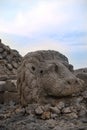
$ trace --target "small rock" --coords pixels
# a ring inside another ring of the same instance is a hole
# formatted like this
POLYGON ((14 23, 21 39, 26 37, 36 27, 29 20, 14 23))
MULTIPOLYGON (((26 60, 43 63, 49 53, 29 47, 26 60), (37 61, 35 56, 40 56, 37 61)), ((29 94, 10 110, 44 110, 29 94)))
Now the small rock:
POLYGON ((77 113, 77 108, 73 107, 75 106, 70 106, 70 110, 75 113, 77 113))
POLYGON ((56 125, 56 121, 52 119, 50 119, 46 121, 50 129, 53 129, 55 126, 56 125))
POLYGON ((38 115, 41 115, 43 112, 43 110, 41 106, 39 106, 35 109, 35 113, 38 115))
POLYGON ((27 107, 26 106, 25 111, 27 115, 31 115, 32 113, 32 111, 27 107))
POLYGON ((65 107, 65 103, 61 101, 61 102, 58 103, 57 108, 61 110, 62 109, 65 107))
POLYGON ((17 114, 21 113, 24 114, 25 113, 25 109, 20 107, 16 109, 15 112, 17 114))
POLYGON ((87 118, 83 118, 82 121, 83 123, 87 123, 87 118))
POLYGON ((0 74, 0 81, 6 81, 8 78, 8 76, 6 75, 1 76, 0 74))
POLYGON ((56 107, 50 107, 50 111, 57 114, 60 114, 60 110, 56 107))
POLYGON ((8 69, 11 70, 13 69, 12 65, 8 63, 7 66, 8 69))
POLYGON ((8 52, 4 51, 2 56, 4 57, 2 58, 6 58, 7 57, 7 53, 8 52))
POLYGON ((14 67, 12 71, 13 71, 13 74, 16 74, 17 72, 17 71, 14 67))
POLYGON ((71 113, 71 111, 70 107, 67 107, 62 110, 62 111, 64 114, 71 113))
POLYGON ((45 112, 44 111, 41 117, 41 119, 46 120, 46 119, 50 119, 51 117, 51 112, 49 111, 45 112))
POLYGON ((3 81, 0 81, 0 92, 4 92, 5 90, 5 83, 7 82, 3 81))
POLYGON ((11 108, 13 107, 14 109, 15 103, 16 102, 11 101, 10 100, 9 104, 11 108))
POLYGON ((87 99, 87 91, 84 91, 82 95, 83 95, 83 98, 87 99))
POLYGON ((16 56, 20 55, 18 54, 20 53, 16 50, 12 49, 12 53, 16 56))
POLYGON ((6 52, 10 52, 10 50, 9 46, 7 46, 3 45, 3 49, 4 48, 6 52))
POLYGON ((35 110, 38 106, 38 104, 27 104, 29 105, 25 107, 26 114, 31 115, 31 114, 35 114, 35 110))
POLYGON ((18 65, 17 63, 13 61, 12 63, 13 67, 17 69, 18 65))
POLYGON ((52 130, 64 130, 64 127, 63 129, 59 126, 58 125, 52 130))
POLYGON ((83 106, 82 106, 80 111, 79 112, 79 116, 81 117, 85 115, 86 115, 87 111, 87 109, 83 106))
POLYGON ((58 116, 58 114, 52 113, 51 114, 51 119, 56 119, 58 116))
POLYGON ((81 110, 81 105, 80 104, 76 104, 76 110, 79 111, 81 110))
POLYGON ((71 119, 77 119, 78 117, 78 115, 76 113, 72 112, 73 113, 68 113, 64 115, 68 117, 71 119))
POLYGON ((10 54, 8 54, 6 58, 9 63, 11 63, 13 59, 12 60, 12 55, 10 54))
POLYGON ((11 79, 11 81, 15 86, 17 86, 17 81, 14 76, 12 81, 11 79))
POLYGON ((50 104, 46 104, 44 107, 44 111, 50 111, 51 104, 50 106, 50 104))
POLYGON ((0 120, 4 119, 4 114, 0 114, 0 120))
POLYGON ((76 99, 76 104, 79 104, 83 99, 83 97, 80 97, 76 99))
POLYGON ((12 81, 14 80, 7 80, 5 86, 6 91, 11 92, 17 92, 16 83, 15 85, 16 80, 12 81))

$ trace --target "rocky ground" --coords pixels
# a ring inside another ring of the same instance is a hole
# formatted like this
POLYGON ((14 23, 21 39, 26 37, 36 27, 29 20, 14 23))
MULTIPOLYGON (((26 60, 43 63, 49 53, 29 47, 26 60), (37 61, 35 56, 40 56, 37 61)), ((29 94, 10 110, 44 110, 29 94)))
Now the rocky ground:
POLYGON ((59 100, 57 103, 41 105, 42 104, 30 104, 26 107, 24 108, 20 105, 12 101, 8 102, 10 103, 5 103, 0 105, 0 130, 52 130, 87 130, 87 90, 86 92, 86 96, 83 92, 81 96, 68 97, 63 99, 59 99, 59 100))
MULTIPOLYGON (((38 103, 29 104, 25 107, 23 107, 20 105, 19 96, 17 89, 17 68, 20 64, 22 58, 18 52, 11 49, 0 42, 0 58, 1 56, 0 63, 0 130, 87 130, 87 87, 86 88, 83 92, 75 94, 71 96, 64 97, 55 99, 55 103, 54 101, 50 103, 44 104, 36 104, 38 103), (7 56, 3 57, 3 56, 5 52, 7 56), (11 58, 12 57, 10 62, 9 60, 7 60, 11 58), (12 62, 11 61, 13 61, 14 61, 14 66, 12 62), (7 58, 8 56, 9 54, 9 58, 7 58)), ((76 76, 84 80, 85 82, 85 86, 87 86, 87 67, 82 69, 76 70, 74 72, 76 76)))

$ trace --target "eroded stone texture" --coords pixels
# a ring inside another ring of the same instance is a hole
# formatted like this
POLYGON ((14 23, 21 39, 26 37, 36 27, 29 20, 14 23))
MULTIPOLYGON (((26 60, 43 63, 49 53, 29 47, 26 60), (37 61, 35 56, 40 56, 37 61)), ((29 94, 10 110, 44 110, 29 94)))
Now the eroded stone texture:
POLYGON ((5 45, 5 44, 2 43, 1 38, 0 41, 0 77, 4 76, 2 75, 7 75, 7 77, 10 75, 16 75, 18 66, 19 66, 21 61, 22 57, 19 53, 19 52, 15 50, 10 48, 10 47, 5 45))
POLYGON ((73 73, 73 66, 69 64, 67 57, 66 57, 60 53, 55 51, 35 51, 37 52, 32 52, 27 54, 24 58, 20 67, 18 71, 18 79, 17 84, 19 92, 22 105, 27 105, 28 103, 39 102, 44 102, 48 100, 49 102, 50 98, 56 98, 64 96, 73 95, 71 94, 77 93, 83 90, 84 88, 83 81, 77 78, 76 77, 73 73))
POLYGON ((1 104, 6 103, 10 103, 11 101, 17 103, 19 103, 19 95, 17 89, 16 80, 13 80, 9 79, 11 80, 1 81, 0 82, 0 103, 3 103, 1 104))
POLYGON ((87 85, 87 68, 83 68, 75 70, 75 72, 74 72, 77 77, 83 80, 84 80, 86 87, 87 85))

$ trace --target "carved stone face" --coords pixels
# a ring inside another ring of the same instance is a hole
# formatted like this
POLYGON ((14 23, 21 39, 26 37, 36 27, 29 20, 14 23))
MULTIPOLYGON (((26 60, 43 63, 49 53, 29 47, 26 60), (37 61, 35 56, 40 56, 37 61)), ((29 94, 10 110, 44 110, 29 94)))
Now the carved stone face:
POLYGON ((79 80, 81 79, 76 78, 74 74, 64 65, 62 61, 55 58, 51 58, 51 60, 46 60, 39 54, 37 57, 36 55, 32 53, 32 54, 25 56, 23 61, 18 71, 18 89, 20 94, 21 102, 24 106, 25 105, 29 103, 36 102, 43 102, 44 98, 45 100, 47 96, 55 97, 59 97, 71 95, 80 91, 83 89, 83 81, 79 80))

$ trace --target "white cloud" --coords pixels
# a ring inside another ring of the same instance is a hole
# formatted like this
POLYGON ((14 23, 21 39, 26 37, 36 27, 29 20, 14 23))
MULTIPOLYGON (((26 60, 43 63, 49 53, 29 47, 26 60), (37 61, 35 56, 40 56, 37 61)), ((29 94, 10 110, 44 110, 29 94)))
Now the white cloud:
MULTIPOLYGON (((53 31, 57 29, 59 32, 64 31, 72 24, 73 26, 73 22, 76 18, 75 15, 76 15, 72 7, 76 4, 74 3, 78 4, 73 0, 63 0, 45 1, 41 0, 34 5, 31 9, 27 10, 25 8, 25 11, 20 9, 17 13, 15 17, 10 21, 4 21, 4 19, 0 20, 0 24, 1 26, 0 31, 2 31, 8 33, 12 33, 20 35, 24 35, 32 37, 35 34, 50 30, 49 31, 49 32, 53 30, 53 31)), ((75 27, 76 27, 78 23, 77 22, 75 27)), ((29 6, 31 5, 26 5, 29 6)))

